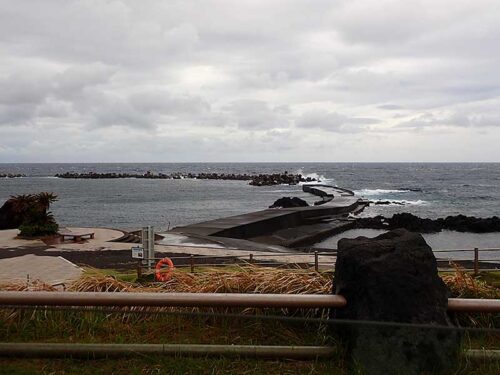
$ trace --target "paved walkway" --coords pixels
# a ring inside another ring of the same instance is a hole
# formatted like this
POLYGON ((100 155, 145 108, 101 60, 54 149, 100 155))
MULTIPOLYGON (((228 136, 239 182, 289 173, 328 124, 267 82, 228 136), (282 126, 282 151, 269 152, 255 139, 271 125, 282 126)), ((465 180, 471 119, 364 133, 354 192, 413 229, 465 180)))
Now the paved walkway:
MULTIPOLYGON (((135 244, 128 243, 108 242, 122 236, 122 232, 117 230, 101 228, 69 228, 73 230, 89 229, 95 233, 95 238, 78 243, 69 241, 47 245, 42 240, 28 240, 16 239, 18 230, 0 230, 0 251, 10 252, 19 249, 19 255, 23 255, 0 260, 0 280, 5 280, 11 278, 25 280, 28 273, 31 278, 40 278, 47 282, 53 283, 61 280, 79 276, 81 271, 75 271, 76 266, 61 257, 44 255, 56 252, 64 257, 64 252, 75 252, 82 251, 86 252, 112 250, 130 250, 135 244), (36 256, 30 253, 34 249, 42 250, 43 256, 36 256)), ((161 245, 156 244, 154 249, 158 252, 174 253, 180 256, 189 254, 221 257, 225 256, 236 257, 249 261, 251 253, 255 262, 264 261, 270 261, 284 263, 314 263, 314 254, 307 254, 279 253, 268 251, 247 249, 243 250, 232 248, 216 248, 207 246, 161 245)), ((322 255, 319 260, 322 267, 332 267, 335 261, 335 255, 322 255)))
POLYGON ((40 280, 50 285, 56 285, 70 282, 79 278, 83 271, 81 268, 61 257, 43 256, 38 256, 30 254, 14 258, 0 259, 0 282, 25 281, 29 281, 40 280))

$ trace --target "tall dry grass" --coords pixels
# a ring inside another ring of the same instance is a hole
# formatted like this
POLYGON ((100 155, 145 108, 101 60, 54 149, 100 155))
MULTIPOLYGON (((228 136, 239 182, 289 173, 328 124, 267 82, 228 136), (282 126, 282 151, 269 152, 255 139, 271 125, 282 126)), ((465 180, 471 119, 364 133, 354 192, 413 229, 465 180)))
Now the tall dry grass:
MULTIPOLYGON (((282 269, 247 265, 238 267, 229 271, 223 271, 216 269, 198 273, 189 273, 178 271, 174 271, 170 280, 163 282, 155 282, 143 284, 121 281, 115 277, 104 274, 98 271, 84 274, 84 276, 67 286, 66 291, 87 292, 155 292, 224 293, 249 293, 306 294, 329 294, 332 290, 332 278, 330 274, 325 274, 303 270, 282 269)), ((473 298, 500 298, 500 289, 492 286, 466 272, 456 265, 454 273, 443 276, 443 280, 449 289, 452 297, 473 298)), ((56 291, 56 288, 38 280, 28 283, 22 281, 0 284, 0 290, 9 291, 56 291)))

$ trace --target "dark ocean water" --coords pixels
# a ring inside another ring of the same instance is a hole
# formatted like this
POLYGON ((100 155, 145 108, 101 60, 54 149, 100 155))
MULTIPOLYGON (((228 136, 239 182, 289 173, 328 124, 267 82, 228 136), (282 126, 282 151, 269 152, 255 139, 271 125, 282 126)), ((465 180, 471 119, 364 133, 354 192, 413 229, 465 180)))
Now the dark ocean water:
POLYGON ((59 222, 64 225, 79 226, 106 226, 127 229, 138 228, 144 225, 153 225, 162 229, 175 226, 263 209, 280 197, 293 195, 305 198, 311 202, 315 199, 301 192, 301 186, 254 187, 243 181, 115 179, 109 180, 74 180, 53 178, 54 174, 68 171, 87 172, 118 172, 143 173, 149 170, 156 173, 193 172, 249 173, 253 174, 285 171, 319 177, 325 182, 354 190, 360 195, 373 200, 388 200, 401 202, 405 205, 374 206, 367 209, 363 215, 383 214, 388 215, 398 212, 411 212, 420 216, 435 218, 459 213, 484 217, 500 215, 500 163, 472 163, 443 164, 435 163, 193 163, 104 163, 100 164, 0 164, 0 173, 26 173, 26 178, 0 179, 0 205, 11 195, 50 190, 59 196, 59 201, 54 204, 52 210, 59 222))

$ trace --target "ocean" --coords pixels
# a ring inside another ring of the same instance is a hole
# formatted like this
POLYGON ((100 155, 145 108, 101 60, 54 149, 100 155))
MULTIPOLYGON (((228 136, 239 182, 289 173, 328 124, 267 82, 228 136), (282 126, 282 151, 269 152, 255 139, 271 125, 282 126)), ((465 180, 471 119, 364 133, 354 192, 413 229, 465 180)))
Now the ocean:
POLYGON ((179 180, 127 179, 91 180, 54 178, 55 173, 72 172, 108 172, 141 173, 148 171, 156 173, 199 173, 204 172, 257 174, 282 172, 297 173, 321 179, 322 183, 331 184, 354 190, 356 194, 374 201, 392 201, 390 205, 375 205, 367 208, 362 215, 369 216, 380 214, 389 216, 397 212, 409 212, 422 217, 434 218, 460 214, 487 217, 500 214, 500 163, 93 163, 85 164, 0 164, 0 173, 19 173, 28 176, 21 178, 0 178, 0 205, 12 195, 48 191, 56 193, 59 199, 51 208, 58 222, 64 226, 97 226, 127 229, 137 229, 145 225, 153 225, 161 231, 176 226, 264 209, 282 196, 297 196, 312 202, 317 199, 302 192, 302 186, 287 186, 257 187, 248 185, 248 181, 230 181, 185 179, 179 180))

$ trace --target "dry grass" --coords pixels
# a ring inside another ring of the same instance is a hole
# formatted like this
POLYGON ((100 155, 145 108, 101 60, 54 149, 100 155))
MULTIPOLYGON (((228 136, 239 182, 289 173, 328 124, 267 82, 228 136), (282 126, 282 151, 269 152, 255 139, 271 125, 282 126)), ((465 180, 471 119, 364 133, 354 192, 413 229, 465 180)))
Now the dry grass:
POLYGON ((484 281, 474 277, 470 274, 466 273, 461 267, 456 264, 453 264, 455 271, 453 275, 446 275, 442 277, 443 280, 450 290, 452 297, 461 298, 500 298, 500 290, 493 286, 489 285, 484 281))
POLYGON ((327 294, 331 292, 332 284, 331 277, 314 272, 277 269, 267 267, 245 266, 230 271, 224 272, 216 270, 193 274, 177 271, 173 273, 171 279, 165 282, 142 285, 120 281, 113 277, 96 274, 92 275, 87 275, 69 286, 67 290, 86 292, 119 292, 123 291, 132 292, 178 292, 201 293, 263 293, 296 294, 327 294))
MULTIPOLYGON (((173 271, 171 279, 166 282, 142 284, 122 281, 113 276, 106 275, 97 270, 91 270, 78 280, 67 286, 67 291, 88 292, 161 292, 218 293, 249 293, 308 294, 329 294, 332 290, 332 278, 330 274, 324 274, 302 270, 295 270, 253 266, 239 266, 228 271, 223 271, 215 269, 200 273, 188 273, 180 271, 173 271)), ((464 271, 459 266, 455 265, 455 272, 441 277, 451 292, 451 297, 476 298, 500 298, 500 289, 488 284, 484 281, 474 277, 464 271)), ((28 285, 26 282, 17 282, 0 284, 0 290, 9 291, 53 291, 57 289, 36 279, 28 285)))
POLYGON ((0 291, 57 291, 56 288, 39 280, 34 280, 29 283, 21 281, 17 281, 6 283, 0 283, 0 291))

